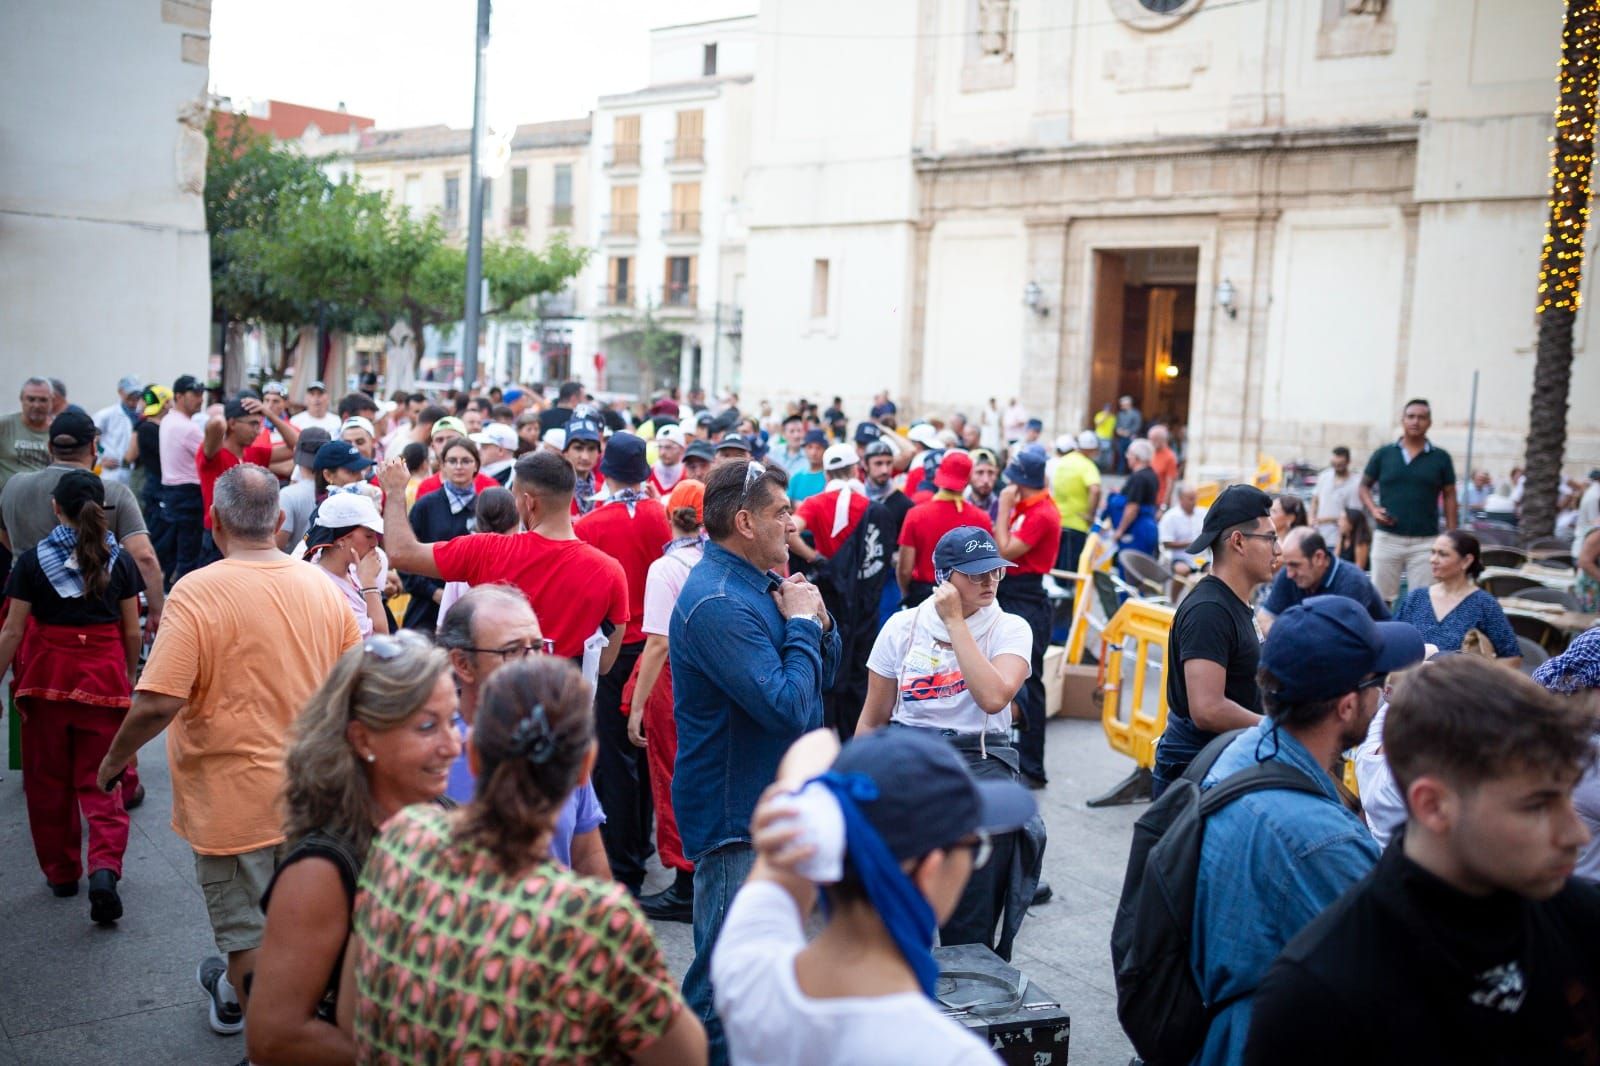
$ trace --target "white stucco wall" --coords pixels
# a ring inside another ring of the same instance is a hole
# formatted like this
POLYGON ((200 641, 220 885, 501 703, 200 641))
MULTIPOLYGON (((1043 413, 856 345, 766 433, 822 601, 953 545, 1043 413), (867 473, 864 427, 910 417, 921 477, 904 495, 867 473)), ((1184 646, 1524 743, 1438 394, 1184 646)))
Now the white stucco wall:
POLYGON ((0 5, 0 74, 6 106, 0 112, 0 390, 0 409, 14 409, 13 388, 30 373, 63 377, 73 400, 92 411, 113 401, 115 381, 127 372, 168 384, 181 373, 205 374, 209 344, 209 255, 200 188, 204 171, 204 140, 178 120, 187 107, 203 127, 207 68, 209 4, 84 0, 71 4, 28 3, 0 5))

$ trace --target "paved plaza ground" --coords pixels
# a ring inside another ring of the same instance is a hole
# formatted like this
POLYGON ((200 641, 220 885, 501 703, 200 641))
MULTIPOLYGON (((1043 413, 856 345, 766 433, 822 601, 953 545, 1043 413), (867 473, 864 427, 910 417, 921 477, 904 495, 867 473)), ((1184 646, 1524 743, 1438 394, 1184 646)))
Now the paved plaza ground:
MULTIPOLYGON (((5 771, 0 782, 0 1065, 132 1063, 235 1064, 244 1056, 242 1038, 211 1034, 194 974, 198 960, 214 951, 189 849, 169 828, 170 790, 162 737, 140 755, 148 801, 134 813, 122 892, 127 914, 115 929, 98 929, 87 920, 87 896, 60 901, 50 895, 32 854, 19 773, 5 771)), ((1073 1019, 1069 1062, 1094 1066, 1126 1066, 1132 1051, 1117 1026, 1107 944, 1132 824, 1144 807, 1089 810, 1084 802, 1122 778, 1132 764, 1109 750, 1098 722, 1055 720, 1049 725, 1047 763, 1052 785, 1039 795, 1050 835, 1044 870, 1055 891, 1054 901, 1033 909, 1018 936, 1015 964, 1063 1003, 1073 1019)), ((671 968, 680 976, 692 953, 688 925, 662 922, 657 931, 671 968)), ((664 887, 666 876, 658 869, 646 888, 664 887)))

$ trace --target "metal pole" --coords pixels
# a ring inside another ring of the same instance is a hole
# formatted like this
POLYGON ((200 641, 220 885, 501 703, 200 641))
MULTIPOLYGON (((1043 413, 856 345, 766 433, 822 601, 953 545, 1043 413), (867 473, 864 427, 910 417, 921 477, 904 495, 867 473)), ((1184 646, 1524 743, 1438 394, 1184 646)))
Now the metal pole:
POLYGON ((720 368, 721 306, 720 300, 715 305, 711 373, 711 393, 713 397, 720 394, 719 372, 720 368))
POLYGON ((478 0, 476 32, 475 96, 469 171, 469 225, 464 323, 462 346, 463 387, 469 391, 473 388, 478 372, 477 352, 480 311, 480 286, 482 279, 482 184, 479 158, 482 144, 486 96, 485 69, 489 36, 491 0, 478 0))
POLYGON ((1472 466, 1475 432, 1476 409, 1479 379, 1479 371, 1475 370, 1473 374, 1469 415, 1469 422, 1466 449, 1465 481, 1464 488, 1469 490, 1473 482, 1473 470, 1472 466))

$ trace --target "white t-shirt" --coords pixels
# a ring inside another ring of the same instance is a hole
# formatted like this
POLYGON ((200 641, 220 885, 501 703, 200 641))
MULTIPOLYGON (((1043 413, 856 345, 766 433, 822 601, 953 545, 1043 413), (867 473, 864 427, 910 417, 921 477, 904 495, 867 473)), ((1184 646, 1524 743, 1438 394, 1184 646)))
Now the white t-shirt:
POLYGON ((998 1060, 979 1037, 942 1013, 921 993, 903 993, 878 997, 810 998, 799 989, 793 962, 806 943, 799 910, 789 893, 771 881, 754 881, 741 888, 730 907, 712 957, 712 979, 717 1009, 728 1043, 731 1061, 738 1066, 849 1066, 910 1063, 950 1066, 993 1066, 998 1060))
POLYGON ((343 421, 332 409, 319 418, 313 415, 307 410, 293 415, 289 420, 291 424, 301 430, 312 427, 319 427, 328 431, 332 440, 339 440, 343 421))
POLYGON ((1346 509, 1361 509, 1359 496, 1360 476, 1352 470, 1347 472, 1345 479, 1341 482, 1337 480, 1334 470, 1330 466, 1319 473, 1313 493, 1317 518, 1316 528, 1331 548, 1337 549, 1338 539, 1338 521, 1346 509))
POLYGON ((699 562, 703 554, 703 548, 686 546, 675 550, 650 564, 647 575, 641 626, 645 634, 666 636, 669 632, 672 612, 693 566, 699 562))
POLYGON ((1382 738, 1388 703, 1383 702, 1370 724, 1366 739, 1356 748, 1353 758, 1363 813, 1369 829, 1380 848, 1386 847, 1393 834, 1404 824, 1408 817, 1403 797, 1389 768, 1382 747, 1382 738))
POLYGON ((1197 506, 1192 514, 1187 514, 1178 506, 1173 506, 1164 513, 1158 524, 1158 539, 1163 551, 1171 560, 1193 564, 1199 556, 1182 551, 1164 547, 1169 543, 1191 543, 1201 532, 1207 509, 1197 506))
MULTIPOLYGON (((896 680, 898 700, 890 718, 902 724, 970 732, 1008 731, 1012 722, 1011 707, 991 715, 982 710, 971 695, 952 646, 944 638, 949 636, 931 603, 925 602, 923 606, 891 615, 881 629, 869 657, 867 668, 878 675, 896 680)), ((990 606, 967 620, 980 650, 992 662, 998 655, 1011 654, 1030 664, 1032 632, 1025 619, 990 606), (992 620, 985 615, 994 612, 992 620)))
MULTIPOLYGON (((308 560, 322 573, 328 577, 345 597, 355 615, 360 633, 363 638, 371 636, 374 627, 364 597, 360 592, 358 573, 355 564, 348 567, 346 576, 342 578, 334 574, 314 560, 308 560)), ((389 567, 386 555, 381 548, 373 548, 379 555, 381 566, 374 585, 381 590, 386 586, 389 567)))

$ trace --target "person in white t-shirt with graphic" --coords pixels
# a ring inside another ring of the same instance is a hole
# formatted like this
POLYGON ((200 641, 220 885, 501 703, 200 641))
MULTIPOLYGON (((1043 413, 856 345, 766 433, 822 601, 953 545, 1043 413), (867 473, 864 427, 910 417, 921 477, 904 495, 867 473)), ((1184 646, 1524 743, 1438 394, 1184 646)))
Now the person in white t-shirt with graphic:
POLYGON ((941 1012, 936 996, 940 970, 931 950, 935 925, 952 914, 969 876, 989 863, 992 840, 1037 817, 1033 798, 1015 781, 977 780, 950 746, 922 730, 887 729, 854 739, 841 753, 834 730, 813 730, 791 745, 755 812, 750 829, 758 858, 730 908, 712 959, 712 982, 732 1064, 776 1066, 859 1066, 882 1063, 939 1063, 948 1066, 994 1066, 998 1061, 985 1040, 941 1012), (803 923, 816 901, 820 883, 828 918, 817 938, 807 942, 803 923))
MULTIPOLYGON (((1002 610, 994 601, 1000 582, 1012 562, 1003 557, 991 533, 978 526, 960 526, 942 535, 934 549, 935 588, 933 594, 917 607, 892 615, 881 629, 868 660, 868 690, 857 731, 858 736, 883 727, 917 729, 943 739, 963 755, 976 777, 1019 780, 1019 756, 1011 737, 1014 698, 1030 672, 1032 632, 1027 620, 1002 610)), ((1011 940, 1034 891, 1038 864, 1021 862, 1016 833, 995 841, 995 862, 972 877, 955 912, 939 931, 941 944, 979 943, 1009 958, 1011 940), (996 931, 1021 880, 1030 880, 1025 894, 1016 900, 997 943, 996 931), (1031 880, 1023 867, 1033 867, 1031 880)))

